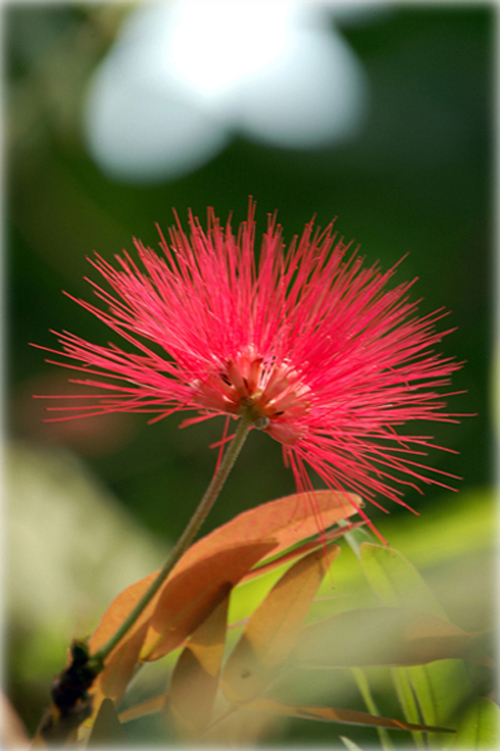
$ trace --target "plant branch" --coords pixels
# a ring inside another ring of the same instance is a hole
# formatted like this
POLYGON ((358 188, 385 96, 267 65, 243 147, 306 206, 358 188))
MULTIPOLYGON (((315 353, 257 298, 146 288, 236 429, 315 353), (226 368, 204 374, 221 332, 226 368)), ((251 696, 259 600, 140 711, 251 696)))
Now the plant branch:
POLYGON ((226 450, 220 465, 198 506, 183 533, 172 550, 166 562, 157 577, 129 615, 113 636, 96 652, 90 656, 90 662, 99 672, 103 669, 105 660, 130 629, 157 592, 180 559, 189 547, 207 516, 222 488, 239 454, 254 420, 251 410, 247 410, 243 413, 234 437, 226 450))

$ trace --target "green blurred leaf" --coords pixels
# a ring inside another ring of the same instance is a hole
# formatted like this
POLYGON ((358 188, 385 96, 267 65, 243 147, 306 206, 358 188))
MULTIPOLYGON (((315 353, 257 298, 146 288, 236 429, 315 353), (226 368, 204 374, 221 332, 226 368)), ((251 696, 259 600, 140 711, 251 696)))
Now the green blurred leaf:
MULTIPOLYGON (((470 694, 472 689, 465 665, 459 660, 445 660, 428 665, 413 667, 406 671, 401 669, 393 671, 395 688, 407 721, 416 721, 418 714, 411 689, 413 687, 423 719, 427 724, 446 724, 453 720, 456 713, 470 694)), ((385 605, 397 605, 406 606, 411 604, 426 612, 447 620, 445 612, 414 566, 405 557, 395 550, 383 546, 364 543, 360 548, 361 563, 367 579, 381 602, 385 605)), ((430 741, 441 743, 441 739, 431 737, 430 741)))
MULTIPOLYGON (((391 671, 391 678, 396 691, 397 696, 405 718, 408 722, 417 723, 420 721, 420 715, 415 696, 411 683, 408 676, 408 671, 403 668, 393 668, 391 671)), ((412 733, 415 744, 419 748, 423 748, 422 736, 418 733, 412 733)))
POLYGON ((498 748, 500 739, 500 708, 492 701, 486 698, 478 698, 469 707, 465 713, 459 725, 455 741, 454 748, 481 749, 487 748, 492 749, 498 748))
MULTIPOLYGON (((365 705, 371 714, 376 716, 380 716, 380 712, 372 694, 366 672, 358 668, 353 668, 352 672, 359 690, 363 698, 365 705)), ((385 728, 378 727, 377 732, 383 749, 387 751, 393 748, 393 745, 385 728)))
POLYGON ((363 542, 360 547, 360 559, 363 570, 372 588, 382 604, 387 605, 395 605, 411 607, 446 619, 446 614, 443 609, 414 566, 402 555, 397 551, 389 547, 363 542))
MULTIPOLYGON (((303 629, 293 653, 293 659, 299 664, 310 668, 347 667, 386 665, 420 665, 437 660, 458 657, 482 659, 474 654, 474 639, 458 627, 446 620, 424 612, 409 608, 381 607, 356 609, 339 613, 318 623, 311 624, 303 629)), ((484 662, 490 659, 482 656, 484 662)))

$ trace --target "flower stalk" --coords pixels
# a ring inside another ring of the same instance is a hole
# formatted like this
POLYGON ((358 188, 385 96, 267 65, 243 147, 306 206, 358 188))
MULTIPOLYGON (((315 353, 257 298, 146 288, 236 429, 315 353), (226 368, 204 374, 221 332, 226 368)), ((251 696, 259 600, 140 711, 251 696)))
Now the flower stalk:
POLYGON ((225 452, 219 467, 183 533, 175 545, 157 577, 115 634, 96 652, 90 658, 90 665, 99 673, 104 667, 104 661, 123 638, 158 591, 175 566, 191 544, 215 502, 242 448, 254 420, 251 409, 247 409, 242 415, 235 434, 225 452))

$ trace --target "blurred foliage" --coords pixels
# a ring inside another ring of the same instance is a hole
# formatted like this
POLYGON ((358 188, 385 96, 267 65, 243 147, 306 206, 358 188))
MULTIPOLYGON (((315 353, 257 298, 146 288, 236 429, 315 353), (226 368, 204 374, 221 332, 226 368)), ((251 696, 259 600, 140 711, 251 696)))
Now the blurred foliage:
MULTIPOLYGON (((364 131, 350 144, 306 151, 268 148, 237 137, 216 159, 188 176, 149 188, 113 183, 101 174, 86 153, 80 128, 85 94, 94 70, 116 36, 130 4, 11 5, 5 7, 7 149, 7 421, 10 434, 30 448, 18 449, 12 482, 31 484, 29 503, 25 492, 12 496, 13 520, 23 531, 12 533, 11 550, 22 545, 23 566, 42 572, 39 548, 61 556, 56 568, 68 574, 58 608, 68 640, 69 618, 78 626, 71 593, 79 590, 85 557, 71 570, 61 548, 93 550, 94 540, 86 525, 57 532, 61 508, 54 510, 39 469, 50 472, 49 450, 71 469, 63 483, 70 506, 81 503, 79 466, 132 514, 138 537, 154 532, 167 544, 179 534, 211 477, 216 457, 206 446, 219 439, 223 420, 178 431, 175 417, 150 427, 140 417, 123 415, 53 424, 43 423, 44 405, 30 395, 67 392, 66 373, 44 363, 41 351, 27 347, 28 342, 54 346, 49 329, 65 329, 107 342, 108 331, 60 292, 89 297, 87 256, 94 248, 107 257, 131 244, 132 235, 156 246, 155 221, 165 229, 172 221, 172 206, 184 217, 189 206, 203 219, 208 204, 223 218, 234 210, 235 223, 244 217, 249 193, 255 196, 262 229, 267 211, 277 210, 288 241, 314 213, 323 227, 336 214, 339 232, 362 243, 362 254, 388 268, 409 251, 397 279, 421 278, 414 289, 424 313, 444 305, 453 312, 447 322, 458 330, 443 341, 443 351, 467 363, 454 380, 454 390, 468 392, 450 399, 451 410, 471 414, 459 425, 433 425, 437 443, 460 452, 460 456, 434 451, 425 461, 464 478, 458 496, 432 489, 422 498, 409 489, 406 500, 423 514, 419 519, 393 506, 389 520, 375 510, 370 514, 387 538, 431 578, 449 615, 465 629, 484 630, 491 626, 492 558, 492 496, 485 490, 492 482, 492 429, 490 411, 492 272, 493 39, 495 16, 494 5, 389 5, 388 12, 356 24, 337 23, 366 70, 371 92, 370 113, 364 131), (25 541, 29 526, 38 516, 42 521, 36 547, 25 541), (464 591, 472 604, 464 609, 464 591)), ((280 446, 264 435, 254 434, 205 527, 208 531, 244 509, 294 490, 292 475, 282 467, 280 446)), ((42 698, 28 686, 47 684, 50 671, 60 666, 63 642, 44 631, 30 632, 37 619, 25 611, 16 620, 11 683, 16 705, 32 729, 42 698)), ((331 727, 294 720, 286 742, 310 742, 331 737, 331 727)), ((336 574, 339 597, 353 597, 357 583, 349 572, 347 551, 336 574)), ((101 512, 93 507, 89 520, 96 530, 106 529, 101 512)))
MULTIPOLYGON (((304 720, 331 724, 327 737, 331 743, 346 722, 359 740, 373 741, 375 729, 385 750, 409 740, 409 731, 417 747, 444 748, 493 744, 499 739, 498 706, 482 697, 492 691, 495 672, 491 635, 465 631, 447 612, 415 567, 396 549, 374 543, 374 536, 358 525, 347 528, 345 520, 355 512, 343 495, 323 491, 316 496, 327 525, 335 518, 339 523, 328 543, 309 539, 317 510, 311 499, 287 497, 251 509, 198 541, 182 558, 174 574, 167 578, 121 643, 113 648, 89 691, 94 698, 83 725, 82 711, 88 699, 79 696, 73 712, 65 715, 79 726, 78 739, 94 744, 99 740, 144 740, 144 731, 159 743, 167 739, 228 744, 307 737, 304 720), (358 558, 342 566, 339 531, 358 558), (359 580, 342 595, 337 582, 347 570, 359 580), (144 663, 157 663, 164 672, 162 683, 159 670, 145 675, 144 663), (286 717, 299 722, 291 737, 286 717), (360 725, 373 733, 358 735, 360 725), (262 571, 274 571, 274 576, 262 575, 262 571), (128 707, 120 712, 123 697, 128 707), (133 690, 124 694, 132 680, 133 690)), ((140 600, 154 578, 150 575, 123 590, 107 609, 89 644, 90 655, 97 655, 127 610, 140 600)), ((36 747, 54 738, 54 729, 63 730, 56 696, 48 724, 44 723, 34 742, 36 747)), ((470 592, 462 582, 462 602, 470 603, 470 592)), ((425 536, 420 538, 420 548, 429 544, 425 536)), ((491 604, 491 591, 482 594, 491 604)), ((484 513, 482 524, 492 522, 484 513)), ((82 644, 84 660, 88 649, 82 644)))
POLYGON ((500 711, 497 705, 489 699, 479 698, 467 711, 463 717, 458 730, 456 742, 456 748, 470 748, 479 749, 494 748, 498 743, 498 729, 500 725, 500 711))

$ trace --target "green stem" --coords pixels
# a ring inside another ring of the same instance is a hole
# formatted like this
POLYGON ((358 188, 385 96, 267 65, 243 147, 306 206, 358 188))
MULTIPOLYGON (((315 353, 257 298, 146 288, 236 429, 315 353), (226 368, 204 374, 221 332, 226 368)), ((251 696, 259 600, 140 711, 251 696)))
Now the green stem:
MULTIPOLYGON (((352 672, 368 711, 375 716, 380 716, 378 708, 372 696, 371 690, 366 676, 362 669, 353 667, 352 672)), ((376 728, 382 747, 386 751, 392 751, 393 745, 386 729, 382 727, 378 727, 376 728)))
POLYGON ((105 660, 130 629, 157 592, 174 567, 189 547, 207 516, 222 488, 239 454, 254 420, 251 410, 247 410, 242 416, 234 437, 225 452, 219 468, 206 491, 183 533, 172 550, 166 562, 156 578, 132 611, 112 637, 96 652, 90 658, 90 662, 97 673, 103 669, 105 660))

